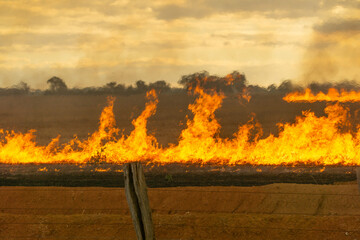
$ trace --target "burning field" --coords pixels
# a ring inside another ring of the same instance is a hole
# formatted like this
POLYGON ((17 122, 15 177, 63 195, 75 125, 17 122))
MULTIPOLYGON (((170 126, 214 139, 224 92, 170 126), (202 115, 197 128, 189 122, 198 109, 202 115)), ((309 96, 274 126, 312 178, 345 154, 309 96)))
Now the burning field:
POLYGON ((356 239, 359 235, 358 223, 360 209, 356 181, 356 169, 360 163, 357 157, 360 150, 360 138, 358 112, 359 93, 331 89, 325 93, 313 93, 309 90, 290 93, 285 96, 250 95, 246 91, 229 95, 197 86, 187 93, 159 94, 152 90, 143 95, 109 97, 97 96, 40 96, 2 97, 4 122, 12 122, 12 128, 1 130, 0 159, 1 194, 0 201, 0 237, 11 239, 134 239, 135 235, 123 192, 124 182, 123 164, 138 161, 143 164, 153 213, 156 236, 160 239, 262 239, 272 237, 279 239, 356 239))
MULTIPOLYGON (((245 89, 241 93, 226 95, 221 92, 202 87, 207 80, 203 79, 186 94, 158 94, 153 90, 147 92, 144 100, 142 95, 113 97, 107 97, 106 103, 102 96, 29 96, 27 109, 39 104, 40 98, 47 98, 48 103, 30 114, 29 110, 21 121, 23 107, 16 106, 12 116, 20 119, 15 121, 14 127, 26 131, 1 130, 0 154, 2 185, 50 185, 73 186, 77 184, 84 186, 124 186, 117 179, 122 176, 122 165, 129 162, 139 161, 144 164, 150 186, 217 185, 258 185, 278 182, 317 183, 327 184, 339 181, 355 180, 355 167, 359 165, 360 138, 358 112, 359 92, 329 89, 327 93, 320 92, 314 95, 308 88, 303 92, 292 92, 283 97, 262 95, 251 96, 245 89), (46 131, 39 129, 39 144, 36 139, 36 130, 32 129, 35 123, 39 124, 39 114, 45 124, 38 127, 54 126, 46 131), (98 129, 91 133, 85 132, 95 128, 97 115, 92 109, 102 107, 98 102, 105 104, 98 120, 98 129), (51 112, 51 103, 54 107, 53 116, 45 116, 41 109, 51 112), (81 130, 78 136, 68 130, 74 129, 71 123, 81 130), (116 118, 120 119, 121 129, 116 125, 116 118), (122 107, 114 109, 115 100, 122 107), (70 127, 64 129, 64 122, 68 122, 70 127), (130 102, 134 102, 132 106, 125 106, 130 102), (132 115, 133 111, 138 112, 137 116, 132 115), (33 122, 28 121, 33 114, 33 122), (66 136, 63 140, 59 132, 66 136), (79 179, 87 179, 86 184, 79 179), (142 110, 138 106, 143 105, 142 110)), ((229 74, 226 78, 228 85, 232 84, 232 79, 229 74)), ((8 97, 5 101, 17 101, 8 97)))
POLYGON ((241 1, 167 0, 145 1, 111 0, 74 1, 38 0, 0 0, 0 240, 68 239, 81 240, 133 239, 144 234, 165 240, 227 239, 333 239, 360 240, 360 60, 360 0, 298 1, 241 1))
MULTIPOLYGON (((53 164, 57 163, 72 164, 101 163, 121 164, 134 161, 157 164, 186 163, 232 165, 288 165, 355 166, 359 164, 360 138, 359 127, 356 121, 358 111, 353 109, 356 104, 350 105, 344 103, 351 102, 358 102, 360 94, 355 92, 344 92, 339 93, 331 89, 327 95, 321 93, 314 95, 307 90, 304 94, 298 93, 291 93, 284 97, 284 101, 293 102, 304 102, 325 101, 329 102, 323 110, 323 116, 318 116, 309 109, 304 110, 301 116, 296 116, 292 122, 285 122, 271 123, 277 126, 276 133, 270 133, 266 136, 262 127, 255 114, 248 113, 249 118, 246 123, 238 125, 236 131, 229 137, 220 137, 221 126, 214 112, 221 108, 226 95, 197 87, 191 93, 196 98, 188 107, 192 114, 186 115, 186 121, 176 143, 160 144, 154 134, 149 133, 147 125, 149 118, 155 115, 159 100, 155 91, 147 91, 144 109, 137 117, 132 120, 133 129, 129 134, 125 134, 123 129, 117 128, 113 109, 115 98, 109 97, 100 117, 99 126, 97 130, 84 139, 75 137, 64 143, 60 144, 61 136, 54 137, 45 147, 36 143, 35 136, 35 130, 30 130, 26 133, 1 130, 2 138, 0 148, 0 161, 4 164, 53 164)), ((250 97, 240 97, 244 106, 250 101, 250 97)), ((162 122, 158 122, 157 130, 161 129, 162 122)), ((161 121, 175 121, 169 117, 161 121)), ((271 108, 284 107, 283 103, 271 108)), ((240 103, 232 107, 240 108, 240 103)))

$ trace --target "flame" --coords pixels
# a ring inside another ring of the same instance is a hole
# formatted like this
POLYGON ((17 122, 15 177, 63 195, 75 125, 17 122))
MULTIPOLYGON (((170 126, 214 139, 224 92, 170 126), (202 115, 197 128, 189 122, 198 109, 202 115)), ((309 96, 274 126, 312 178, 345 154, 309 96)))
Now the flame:
POLYGON ((197 87, 194 92, 199 96, 195 101, 195 103, 189 105, 189 110, 191 110, 194 115, 193 119, 187 121, 187 128, 182 131, 178 145, 174 146, 174 145, 165 150, 161 156, 161 162, 183 161, 187 162, 193 160, 199 160, 203 162, 207 162, 217 158, 217 149, 212 146, 217 146, 218 137, 215 137, 219 131, 220 125, 215 118, 214 112, 221 106, 224 95, 215 92, 207 93, 201 88, 197 87))
POLYGON ((132 121, 134 129, 128 137, 123 136, 117 141, 112 141, 105 144, 104 149, 106 156, 113 161, 121 163, 125 162, 134 161, 142 161, 148 159, 152 159, 156 157, 159 153, 161 149, 158 146, 157 140, 154 136, 147 134, 147 119, 155 114, 158 101, 157 95, 154 89, 146 93, 146 98, 149 100, 146 104, 145 109, 138 118, 132 121))
POLYGON ((329 88, 327 95, 320 91, 318 94, 314 95, 308 87, 304 92, 295 92, 287 94, 283 99, 288 102, 314 102, 318 101, 339 102, 359 102, 360 100, 360 92, 352 91, 346 91, 342 89, 340 92, 337 89, 333 88, 329 88))
MULTIPOLYGON (((167 147, 159 146, 155 137, 147 132, 147 120, 156 113, 158 98, 154 90, 149 91, 146 96, 147 102, 143 111, 137 118, 132 121, 134 129, 128 136, 124 135, 121 130, 116 127, 115 117, 113 113, 114 98, 109 98, 106 106, 100 115, 99 129, 84 140, 80 140, 76 137, 67 143, 59 145, 59 136, 53 139, 47 146, 39 146, 35 139, 35 130, 24 133, 0 130, 0 163, 18 164, 23 163, 74 163, 78 164, 106 162, 120 164, 133 161, 151 162, 160 164, 173 163, 230 164, 277 165, 283 164, 294 165, 298 164, 341 165, 360 165, 360 162, 357 157, 360 153, 360 131, 353 132, 347 131, 349 124, 349 109, 337 103, 328 105, 325 109, 326 116, 318 117, 312 112, 304 111, 302 115, 296 118, 295 123, 278 124, 279 130, 279 136, 271 135, 263 139, 261 125, 253 118, 247 123, 238 127, 238 131, 230 138, 220 138, 219 134, 221 127, 215 116, 216 111, 220 108, 225 97, 222 93, 207 91, 198 86, 191 92, 197 96, 195 102, 189 105, 189 110, 193 113, 193 117, 188 117, 186 127, 181 133, 178 144, 173 144, 167 147)), ((336 97, 344 99, 345 94, 339 93, 336 97)))
POLYGON ((241 100, 245 100, 248 104, 250 102, 251 98, 251 96, 247 88, 245 88, 241 91, 243 92, 237 97, 241 100))
POLYGON ((108 172, 112 170, 109 168, 95 168, 95 170, 93 171, 98 172, 108 172))
POLYGON ((224 80, 226 85, 232 85, 234 81, 233 75, 231 74, 229 74, 225 76, 224 80))

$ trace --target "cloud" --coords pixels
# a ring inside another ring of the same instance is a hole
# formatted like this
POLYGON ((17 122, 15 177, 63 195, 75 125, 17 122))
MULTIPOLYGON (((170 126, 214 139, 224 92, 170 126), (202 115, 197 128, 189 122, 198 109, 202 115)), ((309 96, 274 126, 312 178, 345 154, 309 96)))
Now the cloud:
POLYGON ((157 17, 164 20, 170 20, 184 18, 190 17, 191 18, 202 18, 210 15, 214 13, 214 9, 199 5, 200 6, 185 6, 169 5, 165 5, 167 6, 163 6, 158 9, 157 10, 157 17))
POLYGON ((271 74, 271 69, 275 69, 276 61, 283 60, 282 65, 296 62, 315 20, 320 16, 316 14, 319 9, 331 9, 339 2, 335 0, 320 1, 306 0, 244 0, 240 1, 228 0, 219 1, 211 0, 156 0, 152 1, 110 0, 33 0, 0 0, 0 79, 27 80, 39 85, 44 84, 47 78, 56 75, 69 82, 69 86, 76 84, 84 86, 104 84, 109 81, 130 82, 140 79, 151 81, 162 79, 176 82, 181 75, 206 69, 215 74, 225 74, 234 70, 249 71, 250 76, 262 81, 266 78, 273 80, 291 76, 281 66, 276 74, 271 74), (270 70, 263 74, 262 67, 270 70))
POLYGON ((273 18, 288 18, 311 17, 318 11, 322 9, 328 9, 338 5, 338 4, 349 5, 354 5, 353 1, 328 0, 326 3, 322 3, 322 1, 306 0, 249 0, 236 1, 232 0, 225 0, 221 1, 215 0, 189 0, 184 3, 185 4, 177 5, 172 4, 161 6, 155 9, 156 14, 159 19, 168 20, 173 20, 183 18, 201 18, 208 17, 214 14, 231 13, 256 13, 273 18))
POLYGON ((88 39, 88 41, 92 41, 96 36, 93 34, 65 34, 61 33, 57 34, 49 33, 13 33, 9 34, 0 34, 0 47, 5 46, 10 47, 14 45, 28 45, 33 48, 46 46, 49 45, 55 45, 61 47, 72 45, 79 45, 80 41, 84 41, 84 39, 88 39))
POLYGON ((38 9, 29 7, 30 8, 27 8, 23 6, 19 6, 16 4, 11 5, 7 4, 2 4, 0 1, 0 20, 2 23, 2 25, 9 26, 22 26, 26 27, 27 26, 36 25, 40 26, 44 24, 49 24, 50 19, 46 12, 38 11, 38 9))
POLYGON ((314 26, 314 30, 318 32, 326 34, 343 33, 356 33, 354 32, 360 33, 360 19, 342 19, 339 18, 335 19, 331 19, 327 21, 321 23, 314 26))

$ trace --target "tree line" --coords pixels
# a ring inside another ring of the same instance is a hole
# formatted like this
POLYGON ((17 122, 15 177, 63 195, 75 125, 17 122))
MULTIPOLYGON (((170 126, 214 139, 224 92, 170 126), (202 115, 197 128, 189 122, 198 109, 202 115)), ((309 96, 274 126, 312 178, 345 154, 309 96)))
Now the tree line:
POLYGON ((306 88, 310 88, 315 93, 322 91, 325 92, 330 88, 360 91, 360 85, 355 81, 350 81, 346 80, 335 83, 310 83, 305 86, 301 86, 290 80, 284 80, 278 85, 272 84, 266 87, 248 84, 245 74, 235 71, 225 76, 210 75, 207 71, 202 71, 182 76, 178 82, 181 87, 173 87, 164 80, 161 80, 150 83, 140 80, 131 85, 127 85, 113 81, 107 83, 103 86, 99 87, 69 88, 64 80, 55 76, 46 81, 48 88, 44 90, 38 89, 32 89, 26 82, 21 82, 9 88, 0 88, 0 95, 77 95, 99 95, 103 94, 112 95, 131 95, 144 93, 150 89, 154 89, 159 92, 166 93, 184 92, 191 91, 198 86, 206 90, 222 92, 226 94, 237 93, 242 92, 246 89, 251 95, 283 95, 295 91, 302 91, 306 88))

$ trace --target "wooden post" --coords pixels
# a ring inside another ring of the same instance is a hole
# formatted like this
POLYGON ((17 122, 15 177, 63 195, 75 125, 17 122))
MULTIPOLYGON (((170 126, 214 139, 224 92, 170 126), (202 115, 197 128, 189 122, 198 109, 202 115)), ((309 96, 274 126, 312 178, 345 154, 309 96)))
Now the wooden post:
POLYGON ((155 236, 154 231, 149 203, 145 178, 141 164, 138 161, 133 163, 127 163, 124 168, 125 186, 125 192, 127 200, 130 210, 133 222, 138 240, 155 240, 155 236))

